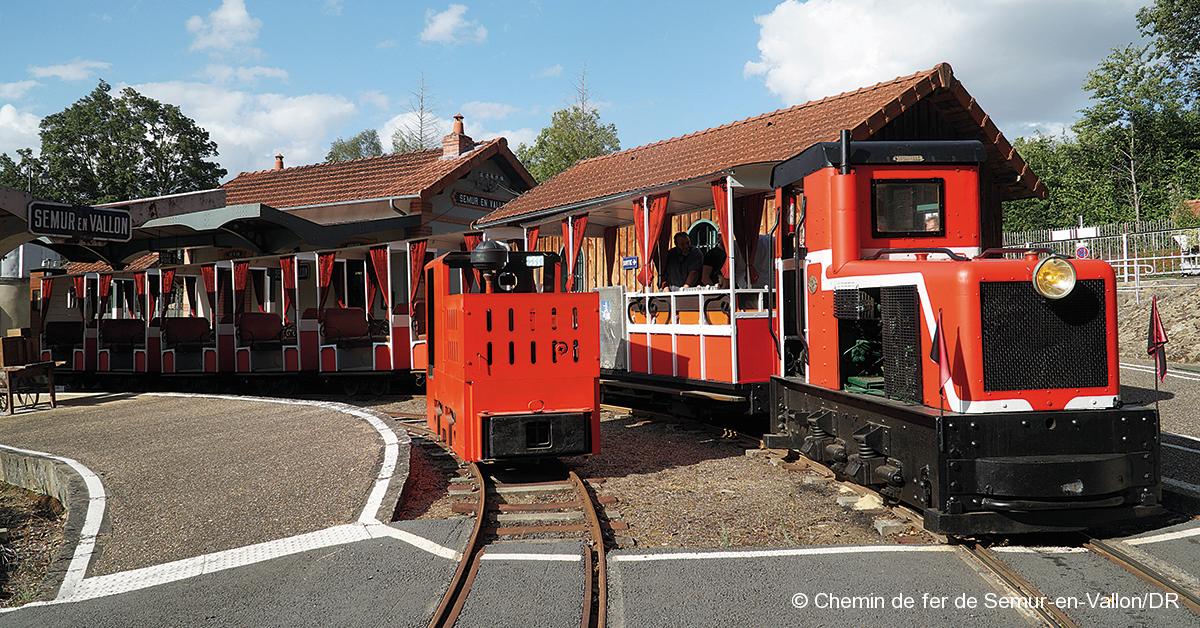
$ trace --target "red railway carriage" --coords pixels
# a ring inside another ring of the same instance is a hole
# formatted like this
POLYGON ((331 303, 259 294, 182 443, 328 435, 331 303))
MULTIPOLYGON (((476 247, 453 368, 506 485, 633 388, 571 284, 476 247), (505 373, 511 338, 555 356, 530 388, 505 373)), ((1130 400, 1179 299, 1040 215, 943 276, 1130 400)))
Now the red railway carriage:
POLYGON ((557 254, 510 252, 497 241, 485 241, 471 252, 448 253, 426 265, 427 337, 428 341, 427 416, 428 426, 466 461, 499 461, 599 453, 599 304, 597 294, 563 292, 557 254))
POLYGON ((1155 410, 1120 403, 1114 272, 1106 262, 1063 258, 1032 249, 981 249, 979 164, 984 160, 983 146, 977 141, 851 142, 845 133, 841 143, 821 143, 775 167, 771 183, 796 211, 786 212, 782 250, 794 263, 781 265, 785 307, 780 334, 798 341, 798 359, 771 381, 773 433, 766 436, 770 445, 794 448, 851 479, 923 510, 927 528, 950 534, 1001 533, 1076 529, 1159 512, 1159 426, 1155 410))

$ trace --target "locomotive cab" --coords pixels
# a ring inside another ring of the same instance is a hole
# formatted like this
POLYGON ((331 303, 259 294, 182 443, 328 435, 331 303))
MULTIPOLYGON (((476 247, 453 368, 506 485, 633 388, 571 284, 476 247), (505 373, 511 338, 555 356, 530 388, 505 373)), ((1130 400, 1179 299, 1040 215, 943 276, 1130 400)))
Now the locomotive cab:
POLYGON ((428 369, 427 374, 427 426, 466 460, 476 462, 559 457, 599 453, 599 302, 597 294, 560 292, 559 256, 540 252, 511 252, 495 241, 485 241, 472 251, 445 254, 426 265, 428 369))
POLYGON ((923 510, 927 528, 952 535, 1074 529, 1159 512, 1158 416, 1152 409, 1124 405, 1120 402, 1114 272, 1104 261, 1069 259, 1034 250, 986 248, 984 234, 985 154, 979 141, 850 142, 844 134, 842 142, 819 144, 774 168, 772 185, 801 200, 805 211, 793 242, 782 249, 795 252, 797 278, 790 282, 804 358, 792 372, 772 380, 773 429, 768 444, 793 448, 855 481, 923 510))

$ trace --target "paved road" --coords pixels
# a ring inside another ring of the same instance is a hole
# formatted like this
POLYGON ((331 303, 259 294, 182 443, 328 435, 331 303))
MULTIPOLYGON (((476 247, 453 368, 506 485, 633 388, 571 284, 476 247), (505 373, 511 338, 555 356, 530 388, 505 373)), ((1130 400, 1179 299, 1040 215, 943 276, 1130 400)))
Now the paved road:
POLYGON ((0 443, 77 459, 102 478, 107 496, 105 520, 87 576, 104 575, 308 532, 356 520, 378 473, 383 447, 378 433, 364 421, 325 408, 222 399, 126 395, 95 395, 69 399, 58 409, 0 417, 0 443))
MULTIPOLYGON (((1166 379, 1159 386, 1158 398, 1163 435, 1162 472, 1167 489, 1190 497, 1200 505, 1200 410, 1200 370, 1190 366, 1170 365, 1166 379)), ((1133 403, 1152 404, 1156 396, 1152 368, 1149 363, 1136 361, 1121 361, 1122 400, 1133 403)), ((1196 504, 1186 505, 1194 509, 1196 504)))
POLYGON ((461 628, 503 626, 579 627, 582 617, 583 581, 583 547, 578 541, 558 542, 502 542, 489 545, 483 554, 478 573, 456 625, 461 628))
MULTIPOLYGON (((0 625, 21 628, 61 627, 190 626, 206 625, 223 626, 426 626, 446 589, 457 565, 454 560, 431 554, 408 543, 390 538, 379 538, 321 548, 120 594, 77 602, 25 608, 0 616, 0 625)), ((423 535, 438 543, 461 550, 469 533, 469 523, 462 520, 441 522, 406 522, 393 526, 423 535)))

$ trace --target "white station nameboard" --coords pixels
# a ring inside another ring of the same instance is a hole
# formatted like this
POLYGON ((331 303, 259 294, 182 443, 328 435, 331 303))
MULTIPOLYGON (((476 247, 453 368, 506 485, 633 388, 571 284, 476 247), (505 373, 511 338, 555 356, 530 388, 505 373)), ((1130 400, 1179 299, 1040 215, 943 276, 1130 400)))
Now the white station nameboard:
POLYGON ((85 241, 105 241, 128 242, 132 236, 132 226, 129 211, 125 209, 77 206, 39 201, 33 201, 27 207, 28 231, 34 235, 85 241))

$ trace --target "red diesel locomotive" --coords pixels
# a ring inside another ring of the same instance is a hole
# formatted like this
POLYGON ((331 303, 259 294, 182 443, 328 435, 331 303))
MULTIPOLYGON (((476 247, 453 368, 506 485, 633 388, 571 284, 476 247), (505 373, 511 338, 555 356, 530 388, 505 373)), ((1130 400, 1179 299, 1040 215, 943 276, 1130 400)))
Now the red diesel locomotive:
POLYGON ((1125 405, 1120 401, 1114 271, 1103 261, 1065 258, 1037 250, 980 248, 980 167, 985 153, 979 141, 854 142, 844 132, 841 142, 820 143, 773 168, 771 185, 795 202, 785 202, 782 259, 795 262, 781 277, 782 333, 800 341, 801 367, 771 379, 771 446, 792 448, 833 468, 843 476, 919 509, 929 530, 956 535, 1078 529, 1160 512, 1159 423, 1154 409, 1125 405), (945 359, 940 358, 938 338, 945 342, 945 359))
POLYGON ((428 426, 463 459, 470 462, 493 462, 599 453, 599 302, 596 293, 570 293, 562 290, 558 255, 536 252, 510 252, 500 242, 484 241, 470 252, 451 252, 430 262, 425 269, 428 363, 426 389, 428 426))

